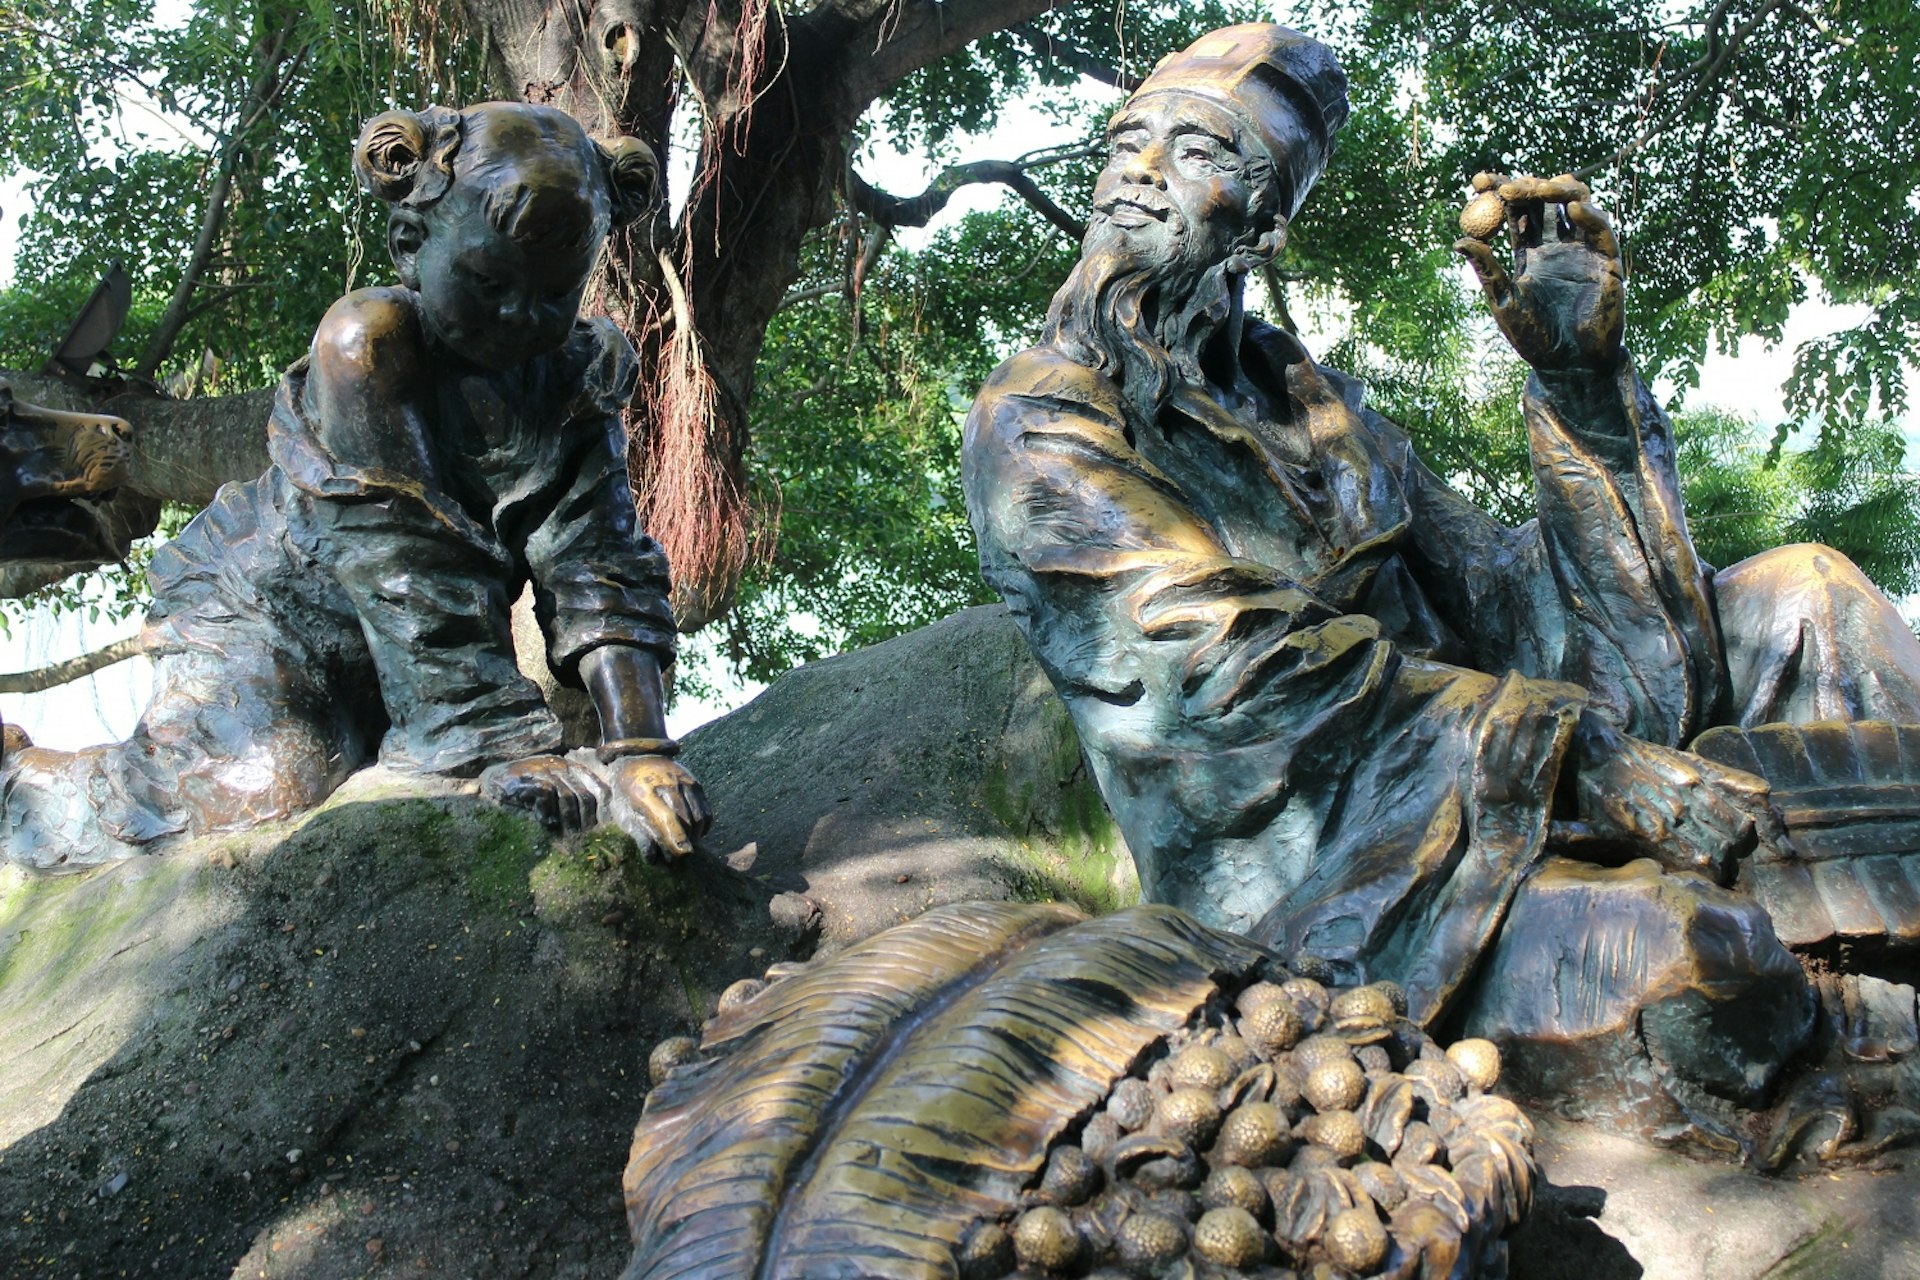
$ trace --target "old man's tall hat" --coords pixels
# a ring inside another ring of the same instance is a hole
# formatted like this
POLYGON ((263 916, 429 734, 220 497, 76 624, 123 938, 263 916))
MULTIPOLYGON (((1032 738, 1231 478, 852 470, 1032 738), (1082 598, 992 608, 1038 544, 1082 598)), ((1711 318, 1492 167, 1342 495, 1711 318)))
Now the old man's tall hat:
POLYGON ((1290 220, 1325 167, 1335 133, 1348 118, 1347 82, 1343 69, 1327 46, 1290 28, 1267 23, 1250 23, 1220 29, 1203 36, 1186 49, 1166 56, 1133 94, 1130 103, 1162 93, 1183 93, 1205 98, 1235 114, 1272 162, 1282 216, 1290 220))

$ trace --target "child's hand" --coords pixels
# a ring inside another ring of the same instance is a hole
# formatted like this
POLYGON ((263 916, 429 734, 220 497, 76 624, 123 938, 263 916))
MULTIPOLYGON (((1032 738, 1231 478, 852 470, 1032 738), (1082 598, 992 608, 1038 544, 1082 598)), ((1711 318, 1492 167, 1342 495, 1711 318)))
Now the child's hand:
POLYGON ((599 823, 601 806, 606 796, 606 785, 591 769, 556 755, 539 755, 488 768, 479 777, 484 794, 502 806, 527 810, 552 831, 573 835, 588 830, 599 823))
POLYGON ((713 817, 701 786, 687 770, 663 755, 635 755, 614 760, 609 767, 613 785, 610 819, 635 839, 648 859, 662 861, 691 853, 694 840, 707 831, 713 817))

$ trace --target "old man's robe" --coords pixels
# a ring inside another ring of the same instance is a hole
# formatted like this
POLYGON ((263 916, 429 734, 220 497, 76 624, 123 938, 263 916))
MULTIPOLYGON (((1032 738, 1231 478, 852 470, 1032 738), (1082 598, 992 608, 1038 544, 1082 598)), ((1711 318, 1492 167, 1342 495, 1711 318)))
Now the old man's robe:
POLYGON ((1407 987, 1418 1019, 1440 1010, 1492 936, 1521 877, 1540 858, 1557 781, 1579 712, 1590 705, 1631 734, 1665 744, 1684 744, 1727 697, 1708 574, 1686 535, 1669 424, 1632 370, 1535 376, 1526 395, 1540 517, 1507 529, 1449 488, 1415 457, 1403 432, 1364 405, 1359 383, 1315 365, 1287 334, 1250 322, 1242 364, 1280 411, 1274 421, 1244 421, 1193 389, 1181 390, 1148 422, 1109 379, 1042 345, 1010 359, 986 383, 967 422, 963 474, 986 577, 1002 594, 1071 712, 1099 786, 1136 858, 1145 895, 1330 962, 1345 976, 1393 976, 1407 987))

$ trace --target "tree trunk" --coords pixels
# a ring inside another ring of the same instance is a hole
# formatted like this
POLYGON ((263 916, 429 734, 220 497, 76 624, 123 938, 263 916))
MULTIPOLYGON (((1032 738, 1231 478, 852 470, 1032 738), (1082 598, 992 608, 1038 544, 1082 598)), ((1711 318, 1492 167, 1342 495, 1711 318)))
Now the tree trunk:
POLYGON ((65 380, 40 374, 0 370, 0 378, 10 382, 18 399, 60 409, 105 413, 125 418, 134 428, 128 489, 145 497, 197 506, 208 503, 222 483, 257 478, 267 467, 266 426, 274 394, 273 388, 216 397, 169 399, 134 389, 92 398, 65 380))

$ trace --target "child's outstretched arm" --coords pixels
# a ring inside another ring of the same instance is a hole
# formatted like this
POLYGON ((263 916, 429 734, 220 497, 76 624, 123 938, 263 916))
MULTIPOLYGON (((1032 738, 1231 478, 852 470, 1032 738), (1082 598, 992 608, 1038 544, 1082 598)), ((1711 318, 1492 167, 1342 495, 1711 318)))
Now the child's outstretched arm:
POLYGON ((672 662, 676 639, 667 562, 659 546, 639 530, 626 467, 626 437, 619 413, 634 394, 638 362, 628 342, 608 321, 583 324, 576 338, 586 363, 573 413, 552 438, 554 452, 539 469, 554 479, 551 487, 521 515, 532 523, 521 543, 534 591, 534 612, 548 643, 548 664, 560 680, 586 688, 602 725, 599 752, 609 794, 588 798, 586 771, 557 757, 517 761, 494 772, 489 791, 507 803, 522 804, 563 830, 607 818, 626 830, 653 856, 687 854, 711 821, 706 799, 689 773, 671 759, 677 746, 665 734, 661 672, 672 662))
POLYGON ((712 814, 699 782, 672 758, 679 747, 666 734, 662 705, 662 681, 657 658, 646 648, 607 645, 586 654, 579 669, 602 724, 599 758, 607 766, 612 788, 610 819, 634 838, 645 852, 681 857, 693 851, 693 842, 710 826, 712 814))
POLYGON ((578 669, 603 725, 598 757, 605 770, 605 781, 586 767, 558 754, 541 754, 497 765, 482 774, 482 787, 498 802, 529 811, 551 828, 566 833, 585 831, 605 819, 630 834, 648 859, 660 861, 689 854, 711 823, 712 813, 699 782, 672 758, 679 747, 665 732, 660 661, 650 649, 609 644, 582 656, 578 669))

